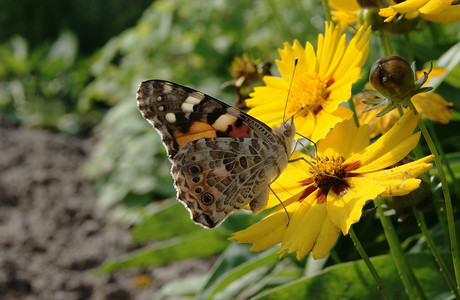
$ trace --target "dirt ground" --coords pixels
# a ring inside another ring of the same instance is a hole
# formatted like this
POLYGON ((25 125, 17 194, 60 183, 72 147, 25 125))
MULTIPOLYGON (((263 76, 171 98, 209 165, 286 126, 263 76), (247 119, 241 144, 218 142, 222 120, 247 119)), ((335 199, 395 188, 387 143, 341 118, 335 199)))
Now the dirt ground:
POLYGON ((91 182, 83 179, 78 168, 83 165, 94 143, 94 139, 68 138, 60 134, 39 130, 30 130, 13 128, 0 119, 0 299, 158 299, 156 293, 161 286, 176 278, 194 273, 205 273, 211 268, 212 260, 192 260, 142 271, 153 278, 152 284, 143 288, 136 287, 132 280, 142 272, 137 270, 98 275, 94 270, 104 262, 121 256, 140 245, 132 244, 128 229, 108 221, 95 203, 96 195, 91 182))

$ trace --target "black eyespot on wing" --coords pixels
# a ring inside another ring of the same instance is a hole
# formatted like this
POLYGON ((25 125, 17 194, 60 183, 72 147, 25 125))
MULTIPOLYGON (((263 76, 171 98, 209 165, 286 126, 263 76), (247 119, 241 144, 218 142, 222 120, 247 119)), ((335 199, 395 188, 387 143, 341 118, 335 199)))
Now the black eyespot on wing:
POLYGON ((189 167, 189 172, 191 175, 195 175, 196 174, 201 173, 202 169, 199 165, 193 165, 189 167))
POLYGON ((214 201, 214 197, 213 195, 209 193, 205 193, 202 197, 201 199, 203 204, 208 205, 212 204, 214 201))

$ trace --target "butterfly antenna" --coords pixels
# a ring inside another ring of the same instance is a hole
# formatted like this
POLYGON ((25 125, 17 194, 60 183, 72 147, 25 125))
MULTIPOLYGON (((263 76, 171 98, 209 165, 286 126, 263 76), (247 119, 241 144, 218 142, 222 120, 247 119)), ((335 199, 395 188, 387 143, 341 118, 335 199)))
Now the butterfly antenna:
POLYGON ((290 83, 287 96, 286 103, 285 101, 285 106, 283 116, 283 123, 285 122, 285 118, 287 107, 287 105, 291 89, 295 73, 297 64, 298 62, 298 57, 295 57, 294 67, 290 83))

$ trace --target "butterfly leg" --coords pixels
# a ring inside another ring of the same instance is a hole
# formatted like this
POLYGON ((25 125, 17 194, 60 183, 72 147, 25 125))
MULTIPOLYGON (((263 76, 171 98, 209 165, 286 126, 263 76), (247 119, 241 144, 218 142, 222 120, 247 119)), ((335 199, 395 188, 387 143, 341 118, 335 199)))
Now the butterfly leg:
POLYGON ((279 173, 272 181, 272 182, 268 184, 268 186, 270 190, 274 195, 280 203, 284 210, 286 214, 287 218, 287 222, 286 226, 288 226, 290 222, 290 217, 288 212, 284 204, 283 203, 271 187, 271 184, 277 180, 280 175, 279 173))

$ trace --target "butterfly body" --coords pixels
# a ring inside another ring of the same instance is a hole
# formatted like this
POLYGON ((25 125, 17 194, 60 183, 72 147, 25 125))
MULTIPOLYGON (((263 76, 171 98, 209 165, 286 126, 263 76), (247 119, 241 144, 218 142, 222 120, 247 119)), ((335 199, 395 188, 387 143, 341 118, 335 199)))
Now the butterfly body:
POLYGON ((159 80, 149 80, 141 83, 137 93, 138 107, 144 118, 156 128, 161 135, 172 165, 171 172, 177 192, 177 197, 188 209, 194 222, 206 228, 213 228, 220 224, 230 213, 248 204, 255 214, 264 208, 268 200, 268 186, 272 181, 287 165, 293 146, 295 127, 292 119, 273 129, 262 122, 216 99, 195 90, 170 82, 159 80))

